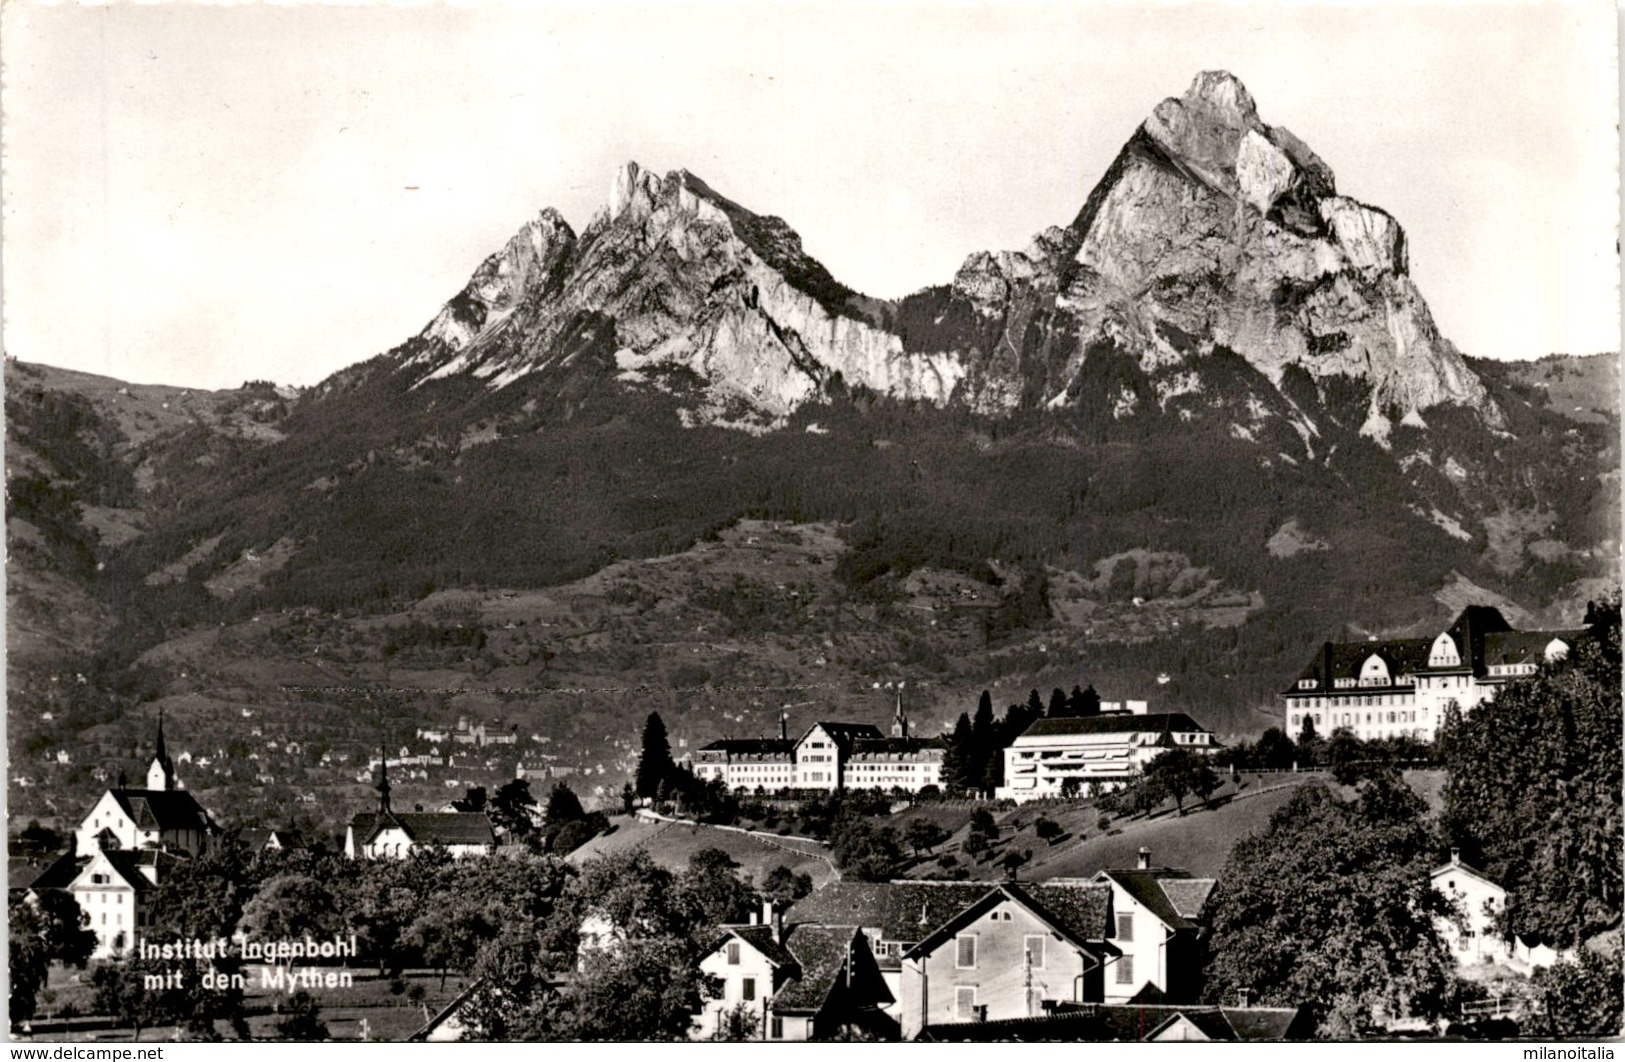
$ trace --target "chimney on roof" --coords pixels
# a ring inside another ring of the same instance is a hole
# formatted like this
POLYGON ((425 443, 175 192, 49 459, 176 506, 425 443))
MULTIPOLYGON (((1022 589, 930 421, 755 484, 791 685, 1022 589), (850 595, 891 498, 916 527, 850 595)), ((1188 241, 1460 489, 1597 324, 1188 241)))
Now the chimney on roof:
POLYGON ((1149 847, 1142 846, 1138 851, 1138 869, 1143 870, 1149 870, 1151 866, 1151 851, 1149 847))
POLYGON ((788 742, 788 711, 787 707, 781 708, 780 727, 780 740, 788 742))
POLYGON ((1459 866, 1461 861, 1460 860, 1459 848, 1453 848, 1451 850, 1451 859, 1450 861, 1452 866, 1459 866))
POLYGON ((783 914, 771 900, 765 900, 764 905, 764 924, 770 925, 772 930, 772 939, 777 943, 782 943, 784 938, 783 914))

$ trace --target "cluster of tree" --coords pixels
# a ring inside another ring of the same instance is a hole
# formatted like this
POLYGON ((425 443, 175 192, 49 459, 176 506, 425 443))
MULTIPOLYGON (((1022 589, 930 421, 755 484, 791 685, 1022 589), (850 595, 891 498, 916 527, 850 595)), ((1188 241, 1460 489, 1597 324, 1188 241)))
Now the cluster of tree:
POLYGON ((544 823, 541 831, 543 847, 554 854, 566 855, 600 834, 609 832, 610 824, 606 815, 601 811, 586 812, 578 797, 568 785, 562 781, 556 783, 550 792, 544 812, 544 823))
POLYGON ((10 1014, 13 1027, 35 1016, 39 992, 45 985, 50 965, 56 963, 84 968, 95 948, 96 938, 76 901, 67 892, 51 891, 41 895, 37 903, 13 899, 8 908, 10 1014))
POLYGON ((1340 728, 1327 738, 1320 735, 1307 718, 1296 742, 1277 727, 1268 728, 1255 742, 1238 741, 1218 751, 1212 761, 1216 767, 1240 770, 1305 770, 1342 767, 1351 782, 1361 769, 1378 769, 1385 766, 1402 767, 1427 765, 1438 761, 1434 743, 1401 736, 1376 739, 1361 739, 1345 728, 1340 728))
POLYGON ((1589 637, 1579 638, 1565 660, 1544 667, 1535 675, 1509 683, 1493 699, 1468 713, 1450 712, 1439 738, 1446 770, 1444 823, 1452 844, 1508 891, 1504 930, 1533 943, 1544 942, 1560 948, 1574 946, 1618 923, 1622 897, 1622 795, 1620 611, 1617 596, 1589 610, 1589 637))
POLYGON ((1441 844, 1423 801, 1391 772, 1362 780, 1356 797, 1347 800, 1318 782, 1303 786, 1273 815, 1263 833, 1243 840, 1234 847, 1209 903, 1210 934, 1206 992, 1211 1002, 1225 1002, 1249 993, 1260 1005, 1307 1006, 1321 1036, 1339 1039, 1379 1034, 1385 1019, 1412 1016, 1435 1018, 1453 1001, 1455 964, 1437 930, 1434 919, 1450 915, 1449 903, 1431 885, 1429 874, 1441 844))
MULTIPOLYGON (((739 876, 737 863, 719 848, 697 851, 681 873, 663 870, 643 852, 591 860, 578 869, 551 855, 529 853, 509 859, 454 860, 442 853, 419 850, 403 861, 364 862, 305 852, 258 852, 225 847, 179 865, 154 893, 150 938, 215 939, 240 931, 259 940, 356 935, 362 955, 388 977, 425 967, 482 983, 468 1011, 469 1027, 478 1038, 609 1039, 680 1039, 709 984, 697 969, 720 924, 744 922, 765 897, 786 905, 811 891, 811 877, 777 866, 757 888, 739 876)), ((218 1039, 221 1023, 248 1037, 243 992, 203 988, 201 976, 211 964, 218 973, 241 972, 232 961, 202 959, 160 989, 150 988, 145 975, 176 969, 134 957, 97 965, 91 976, 99 1009, 138 1030, 172 1023, 197 1038, 218 1039)), ((72 898, 59 892, 12 907, 13 1020, 29 1016, 48 962, 85 963, 95 942, 72 898)), ((277 1029, 286 1038, 323 1038, 326 1034, 316 999, 290 1000, 277 1029)))

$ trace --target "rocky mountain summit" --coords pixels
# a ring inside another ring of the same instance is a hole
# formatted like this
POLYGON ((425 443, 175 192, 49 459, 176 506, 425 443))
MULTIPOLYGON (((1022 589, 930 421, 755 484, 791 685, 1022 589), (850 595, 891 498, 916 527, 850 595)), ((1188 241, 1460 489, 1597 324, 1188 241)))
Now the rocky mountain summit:
POLYGON ((1286 379, 1297 369, 1316 388, 1351 382, 1365 403, 1363 432, 1385 445, 1395 421, 1422 427, 1421 412, 1437 405, 1467 406, 1492 427, 1503 418, 1457 350, 1440 335, 1409 273, 1404 232, 1390 214, 1337 194, 1331 169, 1291 132, 1264 124, 1247 89, 1227 72, 1200 73, 1182 97, 1165 100, 1131 137, 1070 226, 1047 228, 1025 251, 971 254, 953 281, 892 302, 852 292, 803 250, 798 236, 783 220, 750 212, 683 170, 660 177, 631 162, 616 175, 608 204, 579 235, 552 209, 524 227, 415 338, 392 354, 415 384, 466 373, 499 390, 524 376, 563 368, 600 330, 612 330, 615 367, 625 384, 694 388, 704 399, 692 413, 710 422, 773 422, 838 385, 994 414, 1104 400, 1118 419, 1207 391, 1213 354, 1237 354, 1271 385, 1249 384, 1251 418, 1280 414, 1309 445, 1319 426, 1286 379), (1133 359, 1137 380, 1097 370, 1112 354, 1133 359))

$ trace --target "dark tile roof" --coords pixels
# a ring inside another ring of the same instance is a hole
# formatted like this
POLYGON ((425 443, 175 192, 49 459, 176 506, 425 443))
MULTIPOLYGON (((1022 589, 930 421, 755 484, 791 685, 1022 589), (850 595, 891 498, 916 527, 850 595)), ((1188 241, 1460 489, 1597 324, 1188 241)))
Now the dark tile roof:
POLYGON ((1162 878, 1159 883, 1178 915, 1190 920, 1198 920, 1210 894, 1215 886, 1215 879, 1190 879, 1162 878))
POLYGON ((32 889, 65 889, 72 883, 89 860, 89 856, 80 857, 70 853, 62 856, 37 875, 28 887, 32 889))
POLYGON ((8 884, 11 892, 29 888, 49 869, 58 861, 54 859, 48 861, 13 858, 8 859, 8 884))
POLYGON ((1106 937, 1109 930, 1110 890, 1102 886, 1011 883, 1010 890, 1024 897, 1030 906, 1044 915, 1054 924, 1067 931, 1078 940, 1099 941, 1106 937))
POLYGON ((115 788, 109 790, 121 808, 140 829, 164 832, 179 830, 207 831, 209 827, 208 815, 192 795, 184 790, 162 790, 115 788))
MULTIPOLYGON (((1090 947, 1100 944, 1106 936, 1111 896, 1110 887, 1103 885, 1035 885, 1010 882, 996 885, 933 929, 930 935, 917 942, 905 958, 933 951, 961 928, 981 917, 983 913, 1007 901, 1022 905, 1077 947, 1090 947)), ((1094 948, 1099 951, 1116 949, 1094 948)))
POLYGON ((1185 871, 1169 868, 1155 868, 1147 870, 1105 870, 1100 872, 1099 878, 1108 878, 1120 886, 1138 903, 1150 911, 1172 929, 1196 929, 1195 918, 1201 906, 1196 901, 1199 895, 1202 902, 1215 883, 1210 879, 1194 879, 1185 871), (1173 885, 1173 892, 1181 898, 1176 902, 1165 886, 1177 881, 1183 881, 1191 884, 1173 885), (1181 906, 1192 914, 1181 912, 1181 906))
POLYGON ((729 738, 712 741, 698 750, 702 752, 711 751, 722 752, 732 755, 781 755, 787 758, 791 756, 794 743, 786 740, 757 738, 729 738))
MULTIPOLYGON (((1305 695, 1342 692, 1334 685, 1337 678, 1357 678, 1364 661, 1375 652, 1385 659, 1393 676, 1469 671, 1483 678, 1490 663, 1540 662, 1545 646, 1556 636, 1572 646, 1576 639, 1588 635, 1585 630, 1515 631, 1495 607, 1469 606, 1443 631, 1450 634, 1463 656, 1460 665, 1430 669, 1428 662, 1436 636, 1323 644, 1299 675, 1298 681, 1313 679, 1314 689, 1299 689, 1296 684, 1285 693, 1305 695)), ((1384 687, 1343 687, 1343 691, 1370 692, 1384 687)))
POLYGON ((1336 678, 1357 678, 1362 665, 1374 653, 1382 657, 1388 666, 1391 678, 1414 674, 1425 669, 1433 638, 1418 638, 1324 644, 1300 675, 1298 681, 1311 678, 1316 684, 1313 690, 1299 689, 1296 685, 1286 692, 1307 694, 1333 691, 1336 678))
POLYGON ((167 853, 150 850, 124 851, 115 850, 103 852, 115 869, 137 892, 145 892, 156 887, 156 883, 148 878, 141 868, 145 866, 157 866, 166 869, 173 864, 175 857, 167 853))
POLYGON ((1220 1012, 1235 1032, 1235 1039, 1243 1041, 1272 1041, 1303 1038, 1310 1032, 1308 1016, 1298 1008, 1246 1007, 1219 1007, 1220 1012))
POLYGON ((377 813, 357 813, 350 822, 360 844, 369 843, 380 831, 398 824, 415 843, 427 845, 495 845, 495 836, 488 816, 483 813, 433 812, 403 812, 381 816, 377 813))
POLYGON ((872 883, 837 881, 815 891, 792 906, 784 916, 788 923, 860 927, 878 930, 882 940, 912 943, 925 939, 931 932, 996 887, 994 882, 935 883, 913 882, 872 883))
POLYGON ((1588 632, 1581 630, 1555 630, 1551 631, 1514 631, 1485 635, 1483 652, 1485 664, 1543 663, 1546 646, 1555 638, 1560 639, 1572 648, 1580 638, 1585 637, 1588 632))
POLYGON ((850 755, 854 758, 869 755, 884 755, 915 754, 925 751, 938 751, 945 750, 945 742, 940 737, 932 738, 909 738, 883 737, 881 738, 861 738, 853 741, 850 755))
POLYGON ((1182 1016, 1215 1041, 1276 1041, 1300 1036, 1306 1031, 1300 1010, 1285 1008, 1238 1008, 1205 1006, 1074 1004, 1047 1015, 980 1022, 943 1023, 926 1026, 918 1039, 933 1042, 1133 1042, 1148 1039, 1182 1016))
POLYGON ((849 927, 798 925, 792 927, 786 941, 789 952, 793 955, 800 972, 798 977, 784 985, 772 999, 775 1011, 816 1011, 821 1009, 845 964, 859 930, 849 927))
POLYGON ((726 935, 739 937, 765 956, 772 965, 783 967, 795 965, 797 961, 794 955, 777 940, 772 925, 754 925, 748 926, 726 927, 726 935))
POLYGON ((819 721, 813 725, 821 727, 833 737, 846 740, 869 739, 880 739, 885 736, 875 725, 825 721, 819 721))
POLYGON ((1024 737, 1044 737, 1068 735, 1123 733, 1206 732, 1205 728, 1183 712, 1144 714, 1119 713, 1086 717, 1038 718, 1019 736, 1024 737))

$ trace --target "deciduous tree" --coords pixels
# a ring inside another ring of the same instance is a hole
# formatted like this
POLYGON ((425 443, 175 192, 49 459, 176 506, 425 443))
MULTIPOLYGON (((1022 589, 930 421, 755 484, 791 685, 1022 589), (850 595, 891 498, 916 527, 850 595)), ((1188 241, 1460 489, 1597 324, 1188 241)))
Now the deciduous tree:
POLYGON ((1217 1003, 1251 991, 1263 1005, 1307 1006, 1322 1037, 1346 1038, 1377 1034, 1385 1020, 1409 1014, 1431 1019, 1443 1010, 1452 989, 1453 962, 1435 927, 1435 918, 1449 913, 1445 899, 1431 887, 1428 874, 1439 847, 1421 798, 1391 778, 1365 781, 1356 800, 1343 800, 1320 783, 1303 786, 1272 816, 1264 832, 1235 845, 1209 904, 1211 930, 1207 993, 1217 1003))

